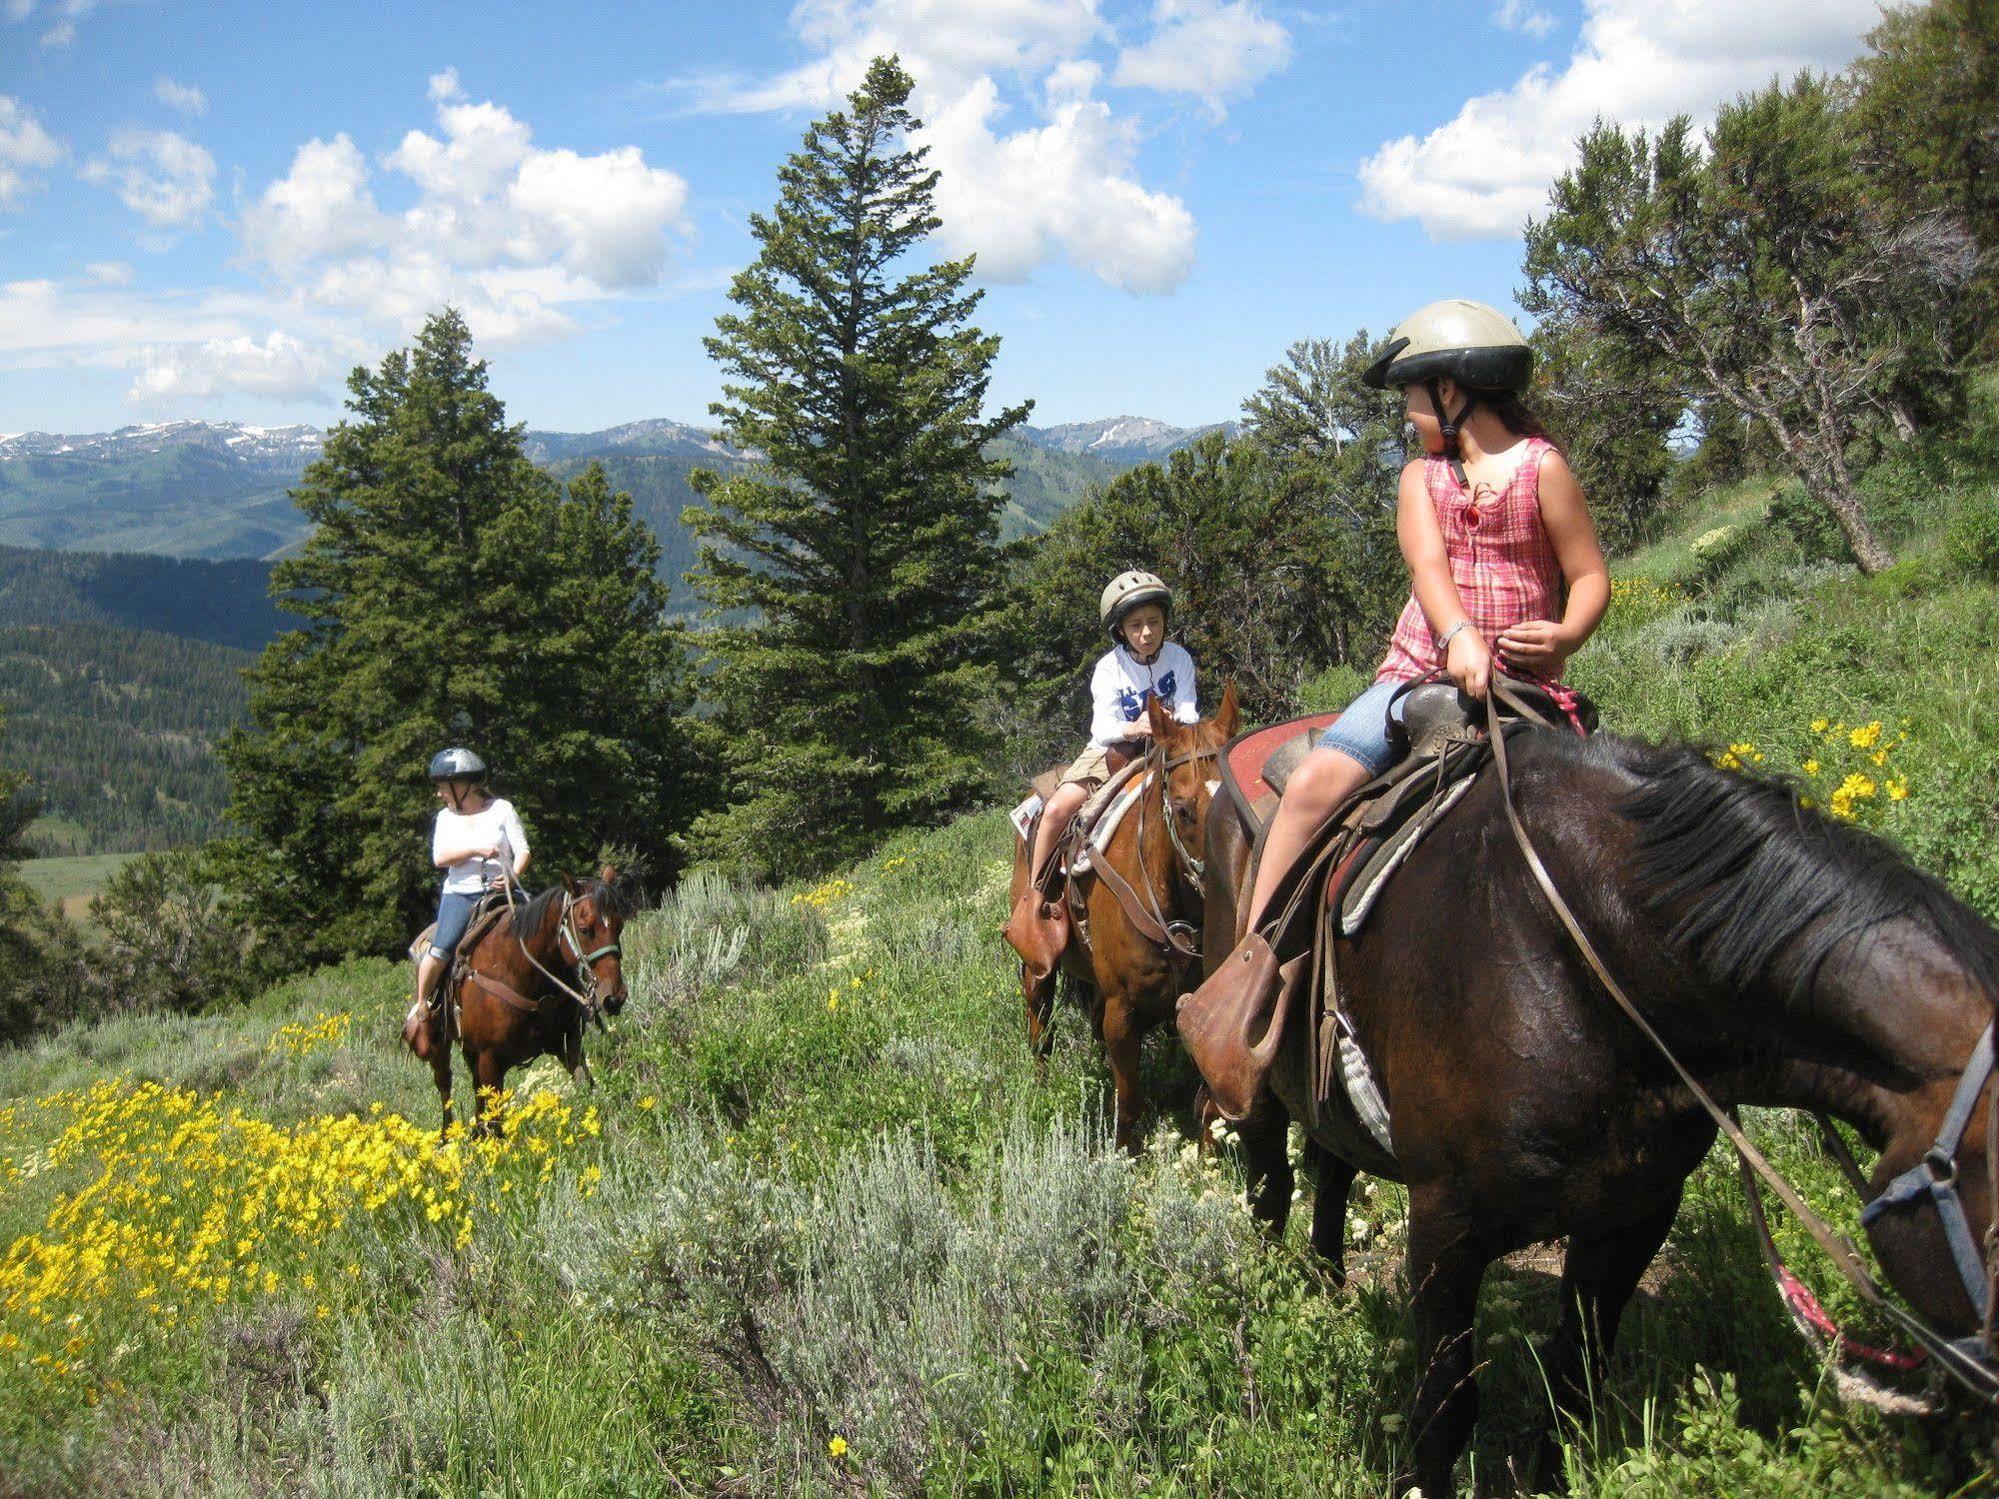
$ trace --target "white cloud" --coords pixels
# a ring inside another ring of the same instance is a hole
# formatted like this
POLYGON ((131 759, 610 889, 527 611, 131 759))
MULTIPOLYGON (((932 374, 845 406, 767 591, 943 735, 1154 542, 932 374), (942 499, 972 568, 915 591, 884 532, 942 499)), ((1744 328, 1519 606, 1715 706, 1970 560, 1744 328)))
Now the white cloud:
POLYGON ((254 257, 284 270, 318 259, 347 254, 383 239, 389 229, 368 188, 368 166, 361 152, 343 132, 330 142, 314 139, 299 148, 287 175, 269 185, 259 199, 244 211, 241 230, 245 246, 254 257))
POLYGON ((1074 91, 1084 80, 1071 73, 1059 78, 1068 94, 1054 94, 1045 125, 1001 136, 991 125, 1000 108, 997 87, 986 78, 932 117, 924 136, 942 170, 936 197, 942 243, 953 253, 977 252, 981 274, 996 281, 1022 280, 1037 266, 1059 254, 1119 289, 1137 292, 1168 292, 1186 276, 1193 263, 1196 225, 1178 198, 1146 189, 1129 174, 1137 133, 1131 122, 1117 120, 1104 103, 1074 91))
POLYGON ((328 356, 281 331, 273 331, 261 342, 244 335, 145 349, 141 369, 127 395, 138 403, 171 403, 228 392, 291 400, 319 397, 332 368, 328 356))
POLYGON ((0 94, 0 211, 15 206, 24 190, 31 184, 27 173, 54 166, 64 154, 63 147, 40 123, 33 112, 12 96, 0 94))
POLYGON ((1553 15, 1533 4, 1531 0, 1501 0, 1492 13, 1493 23, 1504 30, 1517 31, 1536 38, 1545 37, 1553 31, 1557 21, 1553 15))
POLYGON ((458 304, 482 341, 514 342, 563 334, 575 328, 567 307, 655 285, 663 278, 676 240, 687 231, 687 184, 675 173, 649 165, 638 147, 627 146, 592 155, 535 146, 530 127, 501 104, 468 100, 454 70, 433 75, 427 92, 436 116, 436 133, 412 129, 380 163, 380 180, 349 137, 310 141, 299 149, 286 176, 270 184, 243 215, 244 250, 305 306, 386 321, 405 332, 448 301, 458 304), (380 208, 375 193, 413 189, 413 200, 396 212, 380 208))
POLYGON ((1202 98, 1218 118, 1223 112, 1224 101, 1245 91, 1289 63, 1290 37, 1284 26, 1264 15, 1253 0, 1153 0, 1154 34, 1143 43, 1120 52, 1113 81, 1117 85, 1191 94, 1202 98))
POLYGON ((859 84, 872 57, 897 53, 917 83, 913 109, 926 123, 919 137, 941 174, 937 198, 941 242, 953 253, 977 252, 982 278, 1015 281, 1050 260, 1065 259, 1117 287, 1144 292, 1170 291, 1192 267, 1196 224, 1180 198, 1145 186, 1137 168, 1140 120, 1095 97, 1109 58, 1117 64, 1113 82, 1158 93, 1195 94, 1219 118, 1223 101, 1250 88, 1288 58, 1289 35, 1252 0, 1153 0, 1150 37, 1118 54, 1097 0, 805 0, 792 11, 793 30, 814 55, 786 72, 764 79, 721 74, 677 80, 665 86, 703 112, 818 111, 837 104, 859 84), (1015 110, 1029 118, 1009 129, 1015 110))
POLYGON ((155 98, 167 106, 190 116, 200 116, 206 114, 208 102, 205 92, 197 86, 181 84, 162 74, 156 79, 154 90, 155 98))
POLYGON ((40 47, 44 50, 59 50, 73 45, 77 37, 77 29, 74 21, 62 20, 41 35, 39 42, 40 47))
POLYGON ((123 129, 113 134, 108 147, 111 160, 93 159, 81 173, 88 182, 115 188, 123 203, 160 228, 185 225, 198 218, 213 200, 214 159, 203 147, 173 132, 123 129))
POLYGON ((86 284, 94 286, 121 287, 130 285, 134 278, 134 270, 130 264, 118 261, 100 261, 88 264, 85 268, 83 278, 86 284))
POLYGON ((1544 64, 1529 70, 1508 90, 1469 98, 1452 120, 1419 139, 1411 134, 1385 143, 1360 166, 1364 211, 1383 220, 1417 219, 1433 239, 1508 238, 1545 207, 1546 188, 1573 160, 1574 142, 1600 117, 1655 129, 1678 112, 1708 118, 1719 103, 1807 67, 1838 69, 1862 51, 1864 34, 1880 22, 1876 0, 1771 0, 1750 8, 1730 0, 1588 0, 1578 48, 1559 71, 1544 64))

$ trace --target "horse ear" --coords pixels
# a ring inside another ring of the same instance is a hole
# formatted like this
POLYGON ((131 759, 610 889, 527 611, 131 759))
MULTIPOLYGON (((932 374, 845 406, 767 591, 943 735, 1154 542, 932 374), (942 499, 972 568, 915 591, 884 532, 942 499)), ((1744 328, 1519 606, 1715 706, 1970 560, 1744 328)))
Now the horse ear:
POLYGON ((600 882, 607 886, 616 885, 617 871, 613 865, 607 862, 601 866, 598 876, 600 882))
POLYGON ((574 878, 567 872, 561 873, 561 879, 566 892, 573 896, 577 893, 577 887, 574 878))
POLYGON ((1234 680, 1230 679, 1226 683, 1221 702, 1214 716, 1213 722, 1225 737, 1233 737, 1237 730, 1240 716, 1237 689, 1234 680))
POLYGON ((1160 698, 1155 695, 1146 699, 1148 719, 1154 736, 1163 742, 1171 737, 1174 721, 1171 715, 1164 707, 1160 698))

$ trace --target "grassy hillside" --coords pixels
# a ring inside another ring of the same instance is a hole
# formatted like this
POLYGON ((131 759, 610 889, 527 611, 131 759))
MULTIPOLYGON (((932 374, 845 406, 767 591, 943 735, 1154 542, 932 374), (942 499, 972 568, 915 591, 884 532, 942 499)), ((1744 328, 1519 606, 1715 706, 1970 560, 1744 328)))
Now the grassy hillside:
MULTIPOLYGON (((386 962, 355 963, 282 986, 245 1013, 197 1019, 120 1018, 0 1059, 0 1466, 25 1493, 117 1492, 1373 1494, 1395 1467, 1413 1369, 1398 1268, 1404 1208, 1397 1188, 1364 1186, 1351 1213, 1355 1282, 1335 1291, 1302 1243, 1264 1244, 1248 1222, 1228 1158, 1201 1159, 1170 1109, 1137 1162, 1106 1148, 1104 1079, 1080 1017, 1065 1012, 1047 1077, 1036 1079, 995 935, 1004 899, 1006 823, 996 813, 894 843, 866 864, 814 888, 758 895, 696 881, 626 936, 634 1003, 610 1040, 592 1042, 600 1088, 580 1096, 544 1064, 520 1079, 505 1141, 434 1145, 429 1079, 393 1039, 408 973, 386 962)), ((1600 1494, 1935 1492, 1973 1477, 1977 1433, 1840 1411, 1784 1322, 1763 1275, 1727 1161, 1702 1169, 1670 1244, 1634 1306, 1603 1432, 1570 1450, 1576 1487, 1600 1494)), ((1488 1394, 1475 1471, 1491 1476, 1527 1438, 1544 1408, 1529 1342, 1553 1311, 1554 1259, 1523 1254, 1488 1280, 1480 1332, 1488 1394)), ((1806 1132, 1775 1116, 1753 1120, 1758 1137, 1819 1201, 1850 1208, 1806 1132)), ((1182 1099, 1189 1078, 1170 1048, 1154 1047, 1152 1085, 1182 1099)))
MULTIPOLYGON (((1302 1214, 1283 1244, 1263 1243, 1241 1209, 1235 1165, 1186 1141, 1187 1066, 1164 1041, 1148 1052, 1149 1081, 1168 1106, 1135 1162, 1107 1150, 1105 1080, 1081 1016, 1065 1011, 1045 1078, 1028 1063, 1009 965, 999 944, 1009 831, 996 812, 895 841, 837 879, 781 892, 743 892, 697 878, 626 934, 632 1006, 610 1039, 592 1041, 599 1089, 582 1096, 545 1063, 519 1078, 506 1139, 435 1145, 429 1077, 395 1042, 407 969, 361 961, 292 981, 237 1014, 188 1019, 121 1017, 0 1058, 0 1470, 23 1492, 1375 1494, 1396 1467, 1414 1371, 1399 1266, 1405 1207, 1393 1186, 1362 1187, 1350 1212, 1354 1284, 1335 1291, 1306 1250, 1302 1214)), ((1782 492, 1758 483, 1712 497, 1673 537, 1621 564, 1614 614, 1575 672, 1620 730, 1698 739, 1753 771, 1794 774, 1825 805, 1901 840, 1990 915, 1999 915, 1993 832, 1996 583, 1965 544, 1966 519, 1999 508, 1981 462, 1930 452, 1921 485, 1881 476, 1873 497, 1907 555, 1871 581, 1824 561, 1782 492)), ((1727 1158, 1705 1164, 1628 1318, 1600 1429, 1571 1437, 1568 1480, 1583 1494, 1988 1492, 1989 1425, 1961 1417, 1919 1423, 1844 1408, 1777 1308, 1727 1158)), ((1497 1483, 1546 1413, 1530 1339, 1550 1325, 1557 1261, 1544 1246, 1488 1278, 1478 1333, 1487 1398, 1471 1478, 1497 1483)), ((1752 1110, 1751 1130, 1808 1194, 1852 1230, 1855 1207, 1805 1127, 1752 1110)), ((1786 1253, 1857 1333, 1890 1343, 1793 1228, 1779 1226, 1786 1253)))
POLYGON ((137 856, 128 853, 39 858, 24 862, 18 868, 22 878, 42 902, 59 902, 69 920, 88 924, 90 899, 104 890, 112 875, 137 856))

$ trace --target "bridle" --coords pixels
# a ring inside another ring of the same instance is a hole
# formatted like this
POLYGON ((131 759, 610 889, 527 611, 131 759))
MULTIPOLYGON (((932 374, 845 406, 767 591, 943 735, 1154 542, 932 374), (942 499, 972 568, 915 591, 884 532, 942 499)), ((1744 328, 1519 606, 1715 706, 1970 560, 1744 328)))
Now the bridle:
POLYGON ((557 947, 571 962, 574 977, 589 989, 588 996, 563 980, 534 957, 518 934, 516 940, 528 962, 554 985, 582 1008, 587 1020, 604 1029, 602 1004, 605 997, 601 981, 594 970, 594 963, 605 956, 621 955, 621 943, 612 941, 586 953, 575 925, 575 909, 579 903, 574 892, 564 888, 557 934, 557 947))
POLYGON ((1177 807, 1172 791, 1171 771, 1203 760, 1218 761, 1221 748, 1192 749, 1168 758, 1163 747, 1155 741, 1148 750, 1148 760, 1157 756, 1159 763, 1154 769, 1159 778, 1164 821, 1181 873, 1198 896, 1205 899, 1205 858, 1195 858, 1187 848, 1178 828, 1177 807))
POLYGON ((1532 721, 1547 722, 1494 674, 1486 701, 1487 729, 1507 820, 1532 875, 1590 969, 1623 1013, 1652 1044, 1735 1149, 1747 1174, 1753 1171, 1788 1208, 1864 1301, 1885 1315, 1965 1388, 1988 1404, 1999 1403, 1999 1352, 1994 1343, 1995 1288, 1999 1286, 1999 1100, 1988 1112, 1987 1166, 1992 1178, 1994 1228, 1988 1229, 1983 1253, 1972 1237, 1957 1190, 1957 1156, 1975 1101, 1993 1072, 1994 1025, 1989 1024, 1972 1050, 1936 1140, 1919 1164, 1900 1174, 1862 1210, 1862 1225, 1870 1225, 1886 1212, 1926 1203, 1936 1212, 1965 1291, 1982 1324, 1979 1336, 1951 1340, 1890 1300, 1849 1241, 1826 1223, 1750 1141, 1731 1111, 1722 1108, 1668 1046, 1611 973, 1558 890, 1529 837, 1516 809, 1500 702, 1532 721))

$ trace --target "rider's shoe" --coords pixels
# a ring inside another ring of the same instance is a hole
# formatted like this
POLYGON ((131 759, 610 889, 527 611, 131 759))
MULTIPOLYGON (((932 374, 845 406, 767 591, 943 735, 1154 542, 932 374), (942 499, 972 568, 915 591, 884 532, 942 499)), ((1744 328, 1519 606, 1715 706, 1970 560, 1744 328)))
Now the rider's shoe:
POLYGON ((1030 886, 1018 899, 1002 933, 1025 963, 1030 979, 1038 983, 1053 974, 1068 941, 1070 924, 1069 913, 1060 901, 1049 901, 1038 887, 1030 886))

